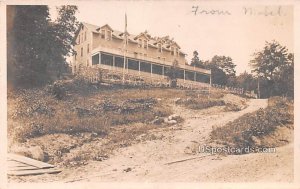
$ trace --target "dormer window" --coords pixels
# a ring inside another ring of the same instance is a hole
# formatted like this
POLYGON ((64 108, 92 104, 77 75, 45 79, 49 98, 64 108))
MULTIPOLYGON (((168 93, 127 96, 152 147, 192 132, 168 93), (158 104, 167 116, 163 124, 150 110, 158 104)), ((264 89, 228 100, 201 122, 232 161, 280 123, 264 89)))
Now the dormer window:
POLYGON ((111 40, 112 36, 112 32, 109 30, 107 30, 107 34, 106 38, 107 40, 111 40))
POLYGON ((159 42, 158 47, 158 51, 161 52, 162 52, 162 46, 159 42))
POLYGON ((105 30, 101 30, 101 38, 104 39, 105 39, 105 30))
POLYGON ((141 48, 143 44, 142 43, 142 39, 139 39, 138 42, 138 47, 140 47, 141 48))
POLYGON ((175 50, 174 47, 171 47, 171 55, 174 55, 175 54, 175 50))

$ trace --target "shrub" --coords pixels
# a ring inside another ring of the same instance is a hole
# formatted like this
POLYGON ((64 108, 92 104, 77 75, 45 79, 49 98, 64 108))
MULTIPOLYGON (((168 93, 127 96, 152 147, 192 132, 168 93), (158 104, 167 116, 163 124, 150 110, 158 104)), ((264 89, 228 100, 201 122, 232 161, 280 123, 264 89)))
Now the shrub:
MULTIPOLYGON (((255 140, 256 138, 260 138, 274 132, 277 127, 285 126, 285 125, 293 123, 293 111, 287 111, 291 105, 286 100, 279 98, 276 99, 271 99, 272 104, 271 102, 266 109, 260 109, 255 112, 246 114, 239 118, 227 124, 212 131, 211 136, 212 140, 222 141, 231 147, 237 147, 242 149, 246 147, 262 147, 255 140)), ((241 151, 241 153, 246 153, 245 151, 241 151)))
POLYGON ((217 99, 201 98, 190 98, 186 99, 181 99, 175 102, 178 104, 184 105, 186 107, 190 109, 193 109, 198 110, 207 108, 215 106, 221 106, 225 105, 225 102, 222 100, 217 99))

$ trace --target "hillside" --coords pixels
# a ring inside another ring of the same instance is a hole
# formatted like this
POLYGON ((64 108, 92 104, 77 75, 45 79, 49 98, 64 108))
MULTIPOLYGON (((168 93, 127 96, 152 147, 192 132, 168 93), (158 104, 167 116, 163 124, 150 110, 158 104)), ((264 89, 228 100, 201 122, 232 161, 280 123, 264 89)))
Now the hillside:
MULTIPOLYGON (((62 180, 66 182, 83 181, 135 181, 140 180, 163 181, 171 180, 182 181, 206 181, 203 175, 213 172, 219 166, 223 166, 223 163, 216 164, 214 160, 223 159, 229 159, 221 162, 226 162, 239 157, 213 155, 205 158, 172 165, 166 165, 167 163, 187 158, 198 156, 198 147, 209 143, 211 133, 214 129, 222 126, 248 113, 267 107, 267 100, 249 100, 230 94, 223 94, 219 92, 215 92, 208 96, 195 91, 164 88, 124 88, 113 86, 88 85, 79 81, 66 81, 41 89, 21 90, 8 95, 8 120, 9 150, 13 152, 51 163, 63 169, 62 173, 55 175, 46 175, 23 177, 10 177, 10 181, 24 182, 33 181, 47 181, 62 180), (198 172, 191 166, 196 167, 205 165, 201 172, 201 176, 197 177, 198 172)), ((285 180, 290 180, 290 170, 288 166, 285 180)), ((212 174, 207 181, 214 181, 212 174)), ((230 176, 226 181, 237 179, 230 176)), ((290 155, 284 159, 289 162, 290 155)))

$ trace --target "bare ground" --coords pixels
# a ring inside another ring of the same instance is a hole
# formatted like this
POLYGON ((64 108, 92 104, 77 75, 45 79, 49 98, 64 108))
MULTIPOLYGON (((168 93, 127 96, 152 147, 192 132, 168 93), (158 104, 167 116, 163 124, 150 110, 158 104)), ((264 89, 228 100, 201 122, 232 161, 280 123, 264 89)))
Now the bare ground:
MULTIPOLYGON (((13 181, 40 182, 47 182, 51 181, 64 182, 83 182, 91 181, 108 182, 112 181, 131 182, 204 182, 262 182, 270 181, 293 182, 293 143, 276 149, 276 153, 259 153, 243 155, 210 156, 167 165, 167 163, 178 160, 200 156, 195 151, 199 145, 205 145, 209 139, 209 135, 213 127, 220 127, 246 113, 252 112, 260 108, 265 108, 267 105, 267 100, 250 100, 246 109, 236 112, 229 112, 223 111, 224 107, 214 107, 203 110, 189 110, 174 105, 175 112, 185 119, 185 123, 181 127, 177 126, 152 130, 150 134, 156 136, 154 140, 140 140, 141 142, 116 150, 110 158, 101 162, 97 161, 90 161, 88 165, 65 169, 60 174, 23 177, 16 179, 12 179, 13 181)), ((140 138, 147 137, 142 135, 140 138)))

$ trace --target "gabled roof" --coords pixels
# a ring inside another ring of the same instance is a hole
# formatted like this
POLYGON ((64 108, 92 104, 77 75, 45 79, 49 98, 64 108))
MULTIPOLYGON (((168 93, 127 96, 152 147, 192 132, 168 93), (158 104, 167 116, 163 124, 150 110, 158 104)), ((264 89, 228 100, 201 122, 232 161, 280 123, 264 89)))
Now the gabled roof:
POLYGON ((100 27, 99 26, 93 25, 88 23, 82 22, 82 25, 86 26, 89 30, 94 31, 98 31, 96 30, 100 27))
MULTIPOLYGON (((139 33, 141 34, 135 35, 130 34, 127 32, 128 42, 138 43, 137 39, 141 36, 143 36, 148 40, 148 44, 149 46, 154 48, 158 48, 157 44, 160 43, 162 44, 162 49, 167 50, 165 51, 170 51, 170 46, 177 46, 180 50, 180 46, 168 36, 160 37, 151 37, 151 35, 146 31, 144 32, 139 33)), ((101 28, 108 27, 112 32, 112 36, 117 39, 123 40, 124 38, 124 32, 114 30, 107 24, 104 25, 100 27, 96 25, 91 24, 84 22, 83 21, 80 25, 80 26, 75 34, 74 40, 76 39, 78 34, 81 29, 82 26, 84 26, 89 30, 95 33, 99 33, 99 31, 101 28)), ((179 51, 180 53, 184 54, 186 54, 181 51, 179 51)))
POLYGON ((99 32, 99 29, 101 29, 105 27, 108 27, 111 31, 115 31, 107 24, 106 24, 102 26, 97 29, 99 32))
POLYGON ((134 38, 135 40, 142 36, 144 36, 147 40, 151 40, 150 39, 151 36, 145 32, 142 32, 134 38))

